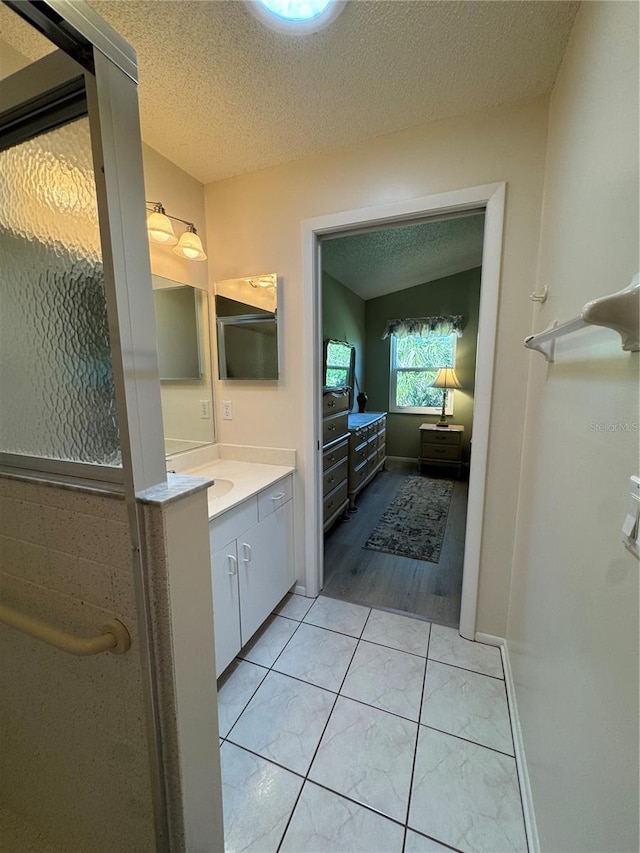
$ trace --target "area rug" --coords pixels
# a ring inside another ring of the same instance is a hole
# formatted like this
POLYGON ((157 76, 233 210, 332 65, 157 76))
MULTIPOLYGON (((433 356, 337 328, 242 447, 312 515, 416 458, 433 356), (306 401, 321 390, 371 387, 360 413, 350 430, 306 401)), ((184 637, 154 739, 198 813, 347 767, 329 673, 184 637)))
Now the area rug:
POLYGON ((414 476, 406 480, 366 541, 364 548, 419 560, 437 563, 440 556, 453 487, 453 481, 414 476))

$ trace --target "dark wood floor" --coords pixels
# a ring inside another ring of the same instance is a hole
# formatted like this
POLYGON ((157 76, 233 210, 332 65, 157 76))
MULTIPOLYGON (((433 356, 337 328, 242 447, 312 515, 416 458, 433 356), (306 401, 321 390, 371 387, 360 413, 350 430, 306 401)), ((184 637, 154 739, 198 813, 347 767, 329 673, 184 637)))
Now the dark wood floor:
MULTIPOLYGON (((380 472, 357 499, 358 512, 350 515, 349 521, 339 521, 325 536, 324 559, 324 595, 348 601, 421 617, 442 625, 457 627, 459 622, 468 485, 466 481, 455 481, 439 563, 431 563, 364 549, 367 538, 407 477, 418 475, 417 466, 404 463, 390 463, 389 470, 380 472)), ((439 476, 431 470, 427 476, 439 476)))

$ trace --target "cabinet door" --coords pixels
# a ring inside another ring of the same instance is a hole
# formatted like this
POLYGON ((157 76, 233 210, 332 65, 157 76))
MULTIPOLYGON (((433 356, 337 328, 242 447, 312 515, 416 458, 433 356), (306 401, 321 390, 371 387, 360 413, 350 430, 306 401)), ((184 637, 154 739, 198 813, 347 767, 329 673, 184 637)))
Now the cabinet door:
POLYGON ((241 639, 244 646, 295 582, 293 559, 293 501, 289 501, 248 531, 237 542, 239 571, 241 639))
POLYGON ((238 577, 238 559, 236 540, 213 554, 211 562, 212 568, 216 677, 222 673, 241 649, 240 616, 238 577))

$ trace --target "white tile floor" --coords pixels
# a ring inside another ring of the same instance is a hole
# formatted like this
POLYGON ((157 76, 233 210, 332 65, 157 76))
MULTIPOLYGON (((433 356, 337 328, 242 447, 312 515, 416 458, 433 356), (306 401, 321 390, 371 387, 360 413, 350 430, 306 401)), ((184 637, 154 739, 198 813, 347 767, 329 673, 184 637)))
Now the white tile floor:
POLYGON ((219 703, 226 851, 261 853, 352 853, 431 853, 455 850, 473 853, 526 853, 527 848, 500 653, 496 648, 464 640, 453 629, 324 597, 313 600, 291 594, 220 681, 219 703))

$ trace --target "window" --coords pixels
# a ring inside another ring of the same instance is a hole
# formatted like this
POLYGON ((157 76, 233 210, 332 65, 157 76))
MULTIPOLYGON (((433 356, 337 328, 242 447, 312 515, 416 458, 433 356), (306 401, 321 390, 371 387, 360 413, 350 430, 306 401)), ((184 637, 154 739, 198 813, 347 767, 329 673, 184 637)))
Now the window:
POLYGON ((329 387, 343 387, 350 386, 352 381, 352 371, 353 347, 345 342, 335 341, 330 340, 326 342, 326 365, 324 386, 329 387))
MULTIPOLYGON (((441 412, 443 390, 430 387, 440 367, 455 367, 456 334, 443 335, 435 333, 424 335, 409 335, 402 337, 390 336, 390 384, 389 411, 398 413, 435 414, 441 412)), ((454 391, 448 390, 446 414, 452 415, 454 391)))

